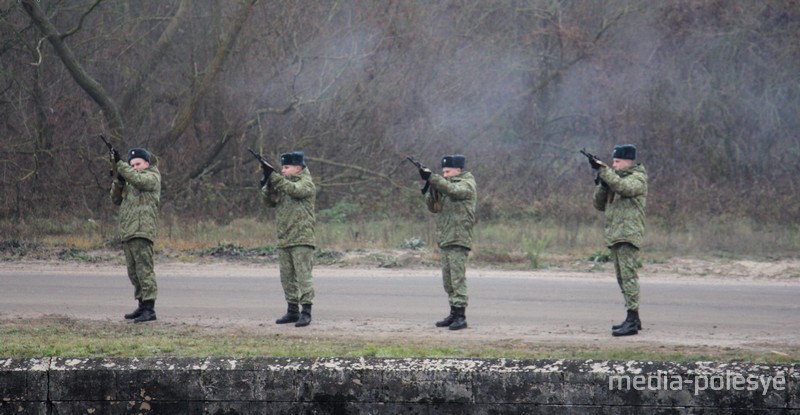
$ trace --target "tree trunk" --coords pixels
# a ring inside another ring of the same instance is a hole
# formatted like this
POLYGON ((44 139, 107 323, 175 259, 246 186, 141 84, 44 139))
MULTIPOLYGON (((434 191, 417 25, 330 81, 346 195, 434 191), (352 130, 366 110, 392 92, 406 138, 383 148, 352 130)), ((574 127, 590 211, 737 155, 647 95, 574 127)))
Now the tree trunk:
POLYGON ((196 89, 176 114, 174 123, 168 132, 160 139, 158 151, 162 151, 167 147, 174 144, 187 127, 197 107, 197 103, 203 95, 211 86, 215 78, 221 69, 226 58, 229 56, 231 48, 235 42, 240 32, 251 13, 252 8, 259 0, 247 0, 242 6, 237 15, 229 31, 227 36, 219 46, 216 54, 205 74, 196 89))
POLYGON ((39 2, 35 0, 21 0, 20 2, 25 11, 42 34, 47 38, 75 81, 100 107, 109 123, 112 137, 119 138, 124 136, 124 121, 118 109, 101 84, 92 78, 83 68, 72 51, 62 40, 62 36, 50 21, 39 6, 39 2))

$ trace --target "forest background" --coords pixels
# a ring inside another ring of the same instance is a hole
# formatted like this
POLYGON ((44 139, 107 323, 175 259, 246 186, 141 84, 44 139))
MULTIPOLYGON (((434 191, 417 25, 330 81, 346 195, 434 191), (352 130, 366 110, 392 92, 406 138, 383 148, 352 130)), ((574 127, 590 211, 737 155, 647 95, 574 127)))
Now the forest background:
POLYGON ((608 161, 613 144, 634 143, 649 174, 647 250, 671 254, 707 252, 780 257, 798 252, 800 129, 800 2, 793 0, 667 0, 652 2, 633 0, 386 0, 382 1, 0 0, 0 229, 5 240, 41 240, 53 235, 80 246, 70 235, 104 244, 113 239, 115 211, 109 200, 110 183, 107 150, 97 135, 105 132, 118 148, 146 147, 158 156, 163 179, 161 245, 198 246, 229 241, 256 246, 275 242, 270 213, 260 202, 258 164, 245 150, 250 146, 275 162, 284 151, 303 150, 316 183, 321 245, 335 248, 390 247, 407 240, 433 244, 432 217, 424 208, 417 171, 404 157, 412 154, 436 170, 442 154, 463 153, 479 185, 477 253, 498 258, 515 248, 533 255, 549 246, 556 250, 586 252, 602 246, 601 215, 591 207, 594 174, 578 151, 584 148, 608 161))

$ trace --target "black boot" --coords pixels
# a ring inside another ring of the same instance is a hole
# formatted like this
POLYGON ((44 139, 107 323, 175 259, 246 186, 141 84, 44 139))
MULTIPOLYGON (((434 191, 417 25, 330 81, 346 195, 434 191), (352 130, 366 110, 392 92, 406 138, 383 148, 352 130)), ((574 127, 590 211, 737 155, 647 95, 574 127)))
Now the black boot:
POLYGON ((134 323, 140 323, 144 322, 153 321, 157 319, 156 314, 154 310, 154 306, 155 300, 147 300, 143 302, 143 311, 138 317, 134 319, 134 323))
POLYGON ((298 304, 288 303, 288 306, 286 314, 276 321, 276 324, 282 324, 293 323, 297 321, 300 317, 299 306, 298 304))
POLYGON ((295 323, 295 327, 301 327, 308 326, 311 321, 311 316, 312 304, 302 304, 302 309, 299 320, 295 323))
POLYGON ((449 330, 458 330, 462 329, 467 328, 467 323, 465 317, 465 307, 454 307, 454 312, 455 314, 453 322, 449 326, 449 330))
POLYGON ((124 315, 124 318, 128 320, 137 318, 141 315, 144 309, 143 306, 143 302, 140 300, 138 300, 138 307, 133 311, 124 315))
POLYGON ((442 320, 435 323, 436 327, 446 327, 450 326, 453 322, 455 318, 455 307, 451 306, 450 309, 450 314, 447 316, 442 320))
POLYGON ((617 330, 623 326, 625 322, 632 318, 636 321, 637 325, 637 330, 641 330, 642 329, 641 322, 638 315, 638 310, 635 311, 629 310, 627 312, 626 320, 619 324, 613 325, 612 326, 612 331, 617 330))
POLYGON ((628 316, 619 328, 612 331, 612 336, 625 336, 638 334, 638 330, 640 329, 641 325, 638 314, 638 310, 628 310, 628 316))

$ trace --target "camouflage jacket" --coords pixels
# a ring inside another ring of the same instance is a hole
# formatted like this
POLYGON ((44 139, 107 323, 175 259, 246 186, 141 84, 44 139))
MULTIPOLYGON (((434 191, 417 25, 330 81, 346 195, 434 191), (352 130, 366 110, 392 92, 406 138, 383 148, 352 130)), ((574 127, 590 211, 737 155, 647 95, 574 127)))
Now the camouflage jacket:
POLYGON ((125 179, 125 184, 121 185, 117 180, 112 181, 111 198, 114 204, 120 206, 119 218, 119 229, 121 240, 126 241, 135 238, 144 238, 154 242, 157 231, 161 188, 161 177, 158 167, 153 165, 141 171, 137 171, 124 161, 118 161, 117 166, 118 175, 125 179))
POLYGON ((315 205, 316 191, 309 169, 305 168, 297 174, 288 176, 283 176, 277 173, 270 174, 269 183, 261 188, 264 200, 268 207, 276 207, 278 239, 278 248, 284 248, 302 245, 315 247, 315 205))
POLYGON ((623 169, 600 168, 599 173, 600 178, 607 184, 609 188, 599 185, 595 188, 593 202, 596 209, 604 212, 604 232, 606 245, 610 247, 617 243, 626 242, 640 248, 645 232, 645 214, 647 194, 648 190, 646 169, 643 165, 639 164, 623 169))
POLYGON ((463 172, 459 175, 445 178, 437 174, 432 174, 429 180, 431 187, 430 191, 426 196, 426 205, 431 212, 439 214, 436 221, 439 247, 461 246, 471 250, 477 197, 476 183, 471 172, 463 172))

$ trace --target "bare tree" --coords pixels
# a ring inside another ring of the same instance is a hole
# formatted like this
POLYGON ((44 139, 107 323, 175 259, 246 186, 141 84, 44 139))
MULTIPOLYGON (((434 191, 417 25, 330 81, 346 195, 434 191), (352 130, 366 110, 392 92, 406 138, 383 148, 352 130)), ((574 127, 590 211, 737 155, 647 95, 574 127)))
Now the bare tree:
POLYGON ((1 211, 20 213, 24 207, 65 207, 59 211, 92 212, 105 202, 107 163, 94 134, 109 129, 121 142, 152 148, 160 158, 165 180, 165 210, 178 214, 228 218, 259 213, 256 164, 243 149, 252 146, 274 160, 283 150, 305 150, 320 190, 320 208, 350 201, 364 214, 414 214, 418 176, 403 157, 413 153, 435 168, 441 154, 464 152, 481 188, 481 218, 550 218, 575 225, 594 217, 586 200, 593 178, 576 152, 583 146, 606 157, 614 143, 635 142, 652 178, 651 214, 679 224, 703 215, 745 215, 762 220, 793 220, 799 213, 795 203, 800 187, 793 181, 800 145, 797 136, 800 13, 790 0, 736 1, 732 2, 673 0, 651 4, 629 0, 566 0, 368 1, 224 2, 87 0, 70 2, 23 0, 0 6, 0 144, 1 211), (53 161, 66 156, 80 161, 81 169, 69 168, 53 161), (63 180, 71 192, 55 191, 63 180), (781 201, 767 206, 757 200, 781 201))

